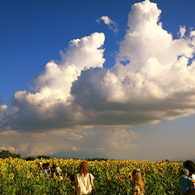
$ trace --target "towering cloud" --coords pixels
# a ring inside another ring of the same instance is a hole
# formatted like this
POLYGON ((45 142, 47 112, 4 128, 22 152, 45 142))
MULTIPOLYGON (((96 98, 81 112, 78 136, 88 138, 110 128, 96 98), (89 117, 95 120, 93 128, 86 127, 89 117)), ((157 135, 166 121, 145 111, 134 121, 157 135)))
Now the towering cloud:
POLYGON ((71 93, 71 89, 74 83, 78 78, 81 74, 81 72, 89 69, 98 67, 102 68, 105 60, 103 57, 103 53, 104 49, 101 49, 105 38, 103 33, 95 33, 90 36, 79 39, 76 39, 70 42, 67 51, 60 51, 61 61, 57 63, 53 61, 48 62, 45 67, 45 71, 44 71, 34 79, 31 85, 32 92, 24 91, 17 91, 14 96, 13 104, 15 107, 16 111, 13 115, 16 120, 16 128, 23 129, 35 129, 39 130, 40 123, 44 125, 40 128, 46 129, 54 127, 66 127, 70 125, 78 125, 83 116, 80 106, 74 103, 74 98, 71 93))
MULTIPOLYGON (((193 31, 190 37, 184 36, 185 32, 185 28, 181 26, 180 30, 181 38, 175 39, 164 29, 159 21, 160 11, 155 3, 154 4, 147 0, 133 5, 129 14, 128 29, 124 38, 120 46, 120 50, 116 59, 116 63, 112 69, 104 69, 102 64, 106 61, 103 56, 104 49, 102 48, 105 38, 104 33, 95 33, 89 36, 77 39, 71 41, 66 51, 61 51, 61 61, 57 62, 51 61, 45 65, 45 70, 34 79, 31 87, 32 91, 17 91, 14 96, 13 104, 16 111, 4 124, 9 124, 10 118, 15 121, 14 128, 19 129, 28 130, 41 129, 64 128, 72 126, 99 125, 123 125, 146 124, 156 123, 164 119, 172 119, 194 113, 195 103, 195 63, 193 59, 194 53, 195 37, 193 31)), ((103 20, 110 24, 109 19, 104 17, 103 20)), ((5 106, 1 106, 1 111, 5 111, 5 106)))

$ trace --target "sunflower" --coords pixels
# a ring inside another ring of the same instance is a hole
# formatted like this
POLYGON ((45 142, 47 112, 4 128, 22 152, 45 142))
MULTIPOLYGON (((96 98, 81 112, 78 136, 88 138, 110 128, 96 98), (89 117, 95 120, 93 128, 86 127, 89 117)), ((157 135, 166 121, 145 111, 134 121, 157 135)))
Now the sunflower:
POLYGON ((71 166, 70 169, 73 170, 74 170, 74 166, 71 166))
POLYGON ((111 177, 107 177, 108 180, 111 180, 111 177))
POLYGON ((6 178, 2 172, 0 172, 0 175, 2 179, 5 179, 6 178))
POLYGON ((145 172, 141 172, 142 177, 143 176, 146 176, 146 173, 145 172))
POLYGON ((27 171, 26 177, 29 179, 33 176, 32 175, 30 171, 27 171))
POLYGON ((129 180, 132 180, 132 176, 130 172, 128 175, 129 180))
POLYGON ((70 179, 66 179, 65 182, 70 183, 72 181, 70 179))
POLYGON ((9 179, 13 179, 14 177, 14 173, 10 173, 9 175, 9 179))
POLYGON ((39 179, 39 176, 36 176, 35 179, 37 181, 39 181, 40 177, 39 179))

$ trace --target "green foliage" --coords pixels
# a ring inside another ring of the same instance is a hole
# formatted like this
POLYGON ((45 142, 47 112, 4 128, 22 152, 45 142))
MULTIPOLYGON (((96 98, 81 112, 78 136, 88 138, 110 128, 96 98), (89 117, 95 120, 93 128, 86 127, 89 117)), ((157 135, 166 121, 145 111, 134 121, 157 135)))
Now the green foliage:
POLYGON ((2 150, 0 153, 0 158, 4 158, 3 159, 11 157, 14 158, 21 158, 21 155, 19 154, 12 153, 7 150, 2 150))
POLYGON ((32 161, 36 159, 37 158, 33 157, 29 156, 30 157, 23 158, 27 161, 32 161))
POLYGON ((86 161, 104 161, 111 160, 109 158, 85 158, 86 161))

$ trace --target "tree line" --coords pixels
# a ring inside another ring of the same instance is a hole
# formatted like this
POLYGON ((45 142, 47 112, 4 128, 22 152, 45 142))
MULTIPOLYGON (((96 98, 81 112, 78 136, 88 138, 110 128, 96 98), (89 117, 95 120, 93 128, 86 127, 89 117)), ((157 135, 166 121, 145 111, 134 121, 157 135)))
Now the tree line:
POLYGON ((31 156, 24 158, 21 157, 21 154, 13 153, 8 150, 2 150, 0 153, 0 158, 4 159, 7 158, 12 157, 10 158, 15 158, 24 159, 28 161, 28 160, 43 159, 49 159, 52 157, 45 155, 39 155, 36 157, 31 156))
MULTIPOLYGON (((33 156, 29 156, 25 158, 22 158, 21 155, 22 154, 19 154, 13 153, 8 150, 2 150, 0 153, 0 158, 4 159, 6 158, 10 158, 8 157, 14 158, 24 159, 28 161, 32 160, 30 161, 32 161, 36 159, 49 159, 52 157, 45 155, 39 155, 35 157, 33 156)), ((90 161, 106 161, 110 159, 108 158, 86 158, 83 160, 90 161)), ((76 159, 75 157, 74 159, 76 159)))

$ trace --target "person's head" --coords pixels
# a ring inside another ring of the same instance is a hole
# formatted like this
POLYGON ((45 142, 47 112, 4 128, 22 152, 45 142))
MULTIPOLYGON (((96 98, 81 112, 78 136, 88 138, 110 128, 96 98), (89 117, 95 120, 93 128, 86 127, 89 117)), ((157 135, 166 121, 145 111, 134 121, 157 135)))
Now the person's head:
POLYGON ((140 189, 140 190, 143 194, 144 190, 144 184, 142 178, 142 177, 140 169, 134 169, 132 173, 133 185, 138 185, 140 189))
POLYGON ((38 167, 42 167, 42 162, 38 162, 38 167))
POLYGON ((81 162, 80 164, 80 168, 79 172, 81 175, 85 175, 89 172, 88 169, 88 163, 86 162, 81 162))
POLYGON ((184 177, 189 176, 189 172, 188 169, 184 168, 185 169, 181 169, 180 174, 181 177, 184 177))
POLYGON ((45 167, 44 165, 45 169, 49 169, 50 167, 50 163, 45 163, 45 167))
POLYGON ((193 161, 189 160, 188 160, 184 162, 183 165, 185 169, 189 169, 187 170, 191 173, 189 174, 195 173, 195 165, 193 161))
POLYGON ((141 174, 140 169, 134 169, 132 173, 133 180, 136 180, 138 178, 142 178, 141 174))

